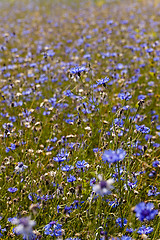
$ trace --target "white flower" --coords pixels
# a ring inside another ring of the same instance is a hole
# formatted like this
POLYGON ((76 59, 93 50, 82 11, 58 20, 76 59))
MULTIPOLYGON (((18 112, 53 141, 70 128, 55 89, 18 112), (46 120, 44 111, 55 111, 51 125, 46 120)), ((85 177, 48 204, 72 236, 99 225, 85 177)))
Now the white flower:
POLYGON ((27 168, 29 167, 25 165, 21 162, 19 162, 17 166, 16 165, 15 170, 17 173, 22 172, 27 168))
POLYGON ((114 183, 114 179, 111 178, 106 181, 104 180, 103 179, 101 175, 98 175, 99 181, 99 183, 98 184, 94 184, 93 187, 93 191, 97 194, 101 196, 103 196, 109 194, 110 194, 110 190, 114 188, 113 187, 112 184, 114 183))
POLYGON ((30 217, 23 217, 19 219, 14 219, 12 222, 12 224, 18 225, 14 228, 14 232, 18 235, 22 234, 24 239, 30 240, 28 239, 34 239, 34 235, 35 236, 33 232, 33 226, 35 226, 36 222, 30 219, 30 217))

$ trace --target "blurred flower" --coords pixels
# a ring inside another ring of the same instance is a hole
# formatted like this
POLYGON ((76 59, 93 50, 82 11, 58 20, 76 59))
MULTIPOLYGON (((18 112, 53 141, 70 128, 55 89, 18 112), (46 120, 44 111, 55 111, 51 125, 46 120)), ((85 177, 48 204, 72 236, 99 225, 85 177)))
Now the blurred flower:
POLYGON ((121 218, 117 218, 116 221, 117 224, 121 227, 125 226, 127 223, 127 219, 125 217, 123 220, 123 226, 122 223, 122 219, 121 218))
POLYGON ((113 179, 108 179, 107 181, 103 180, 101 175, 98 175, 99 181, 99 183, 98 184, 94 184, 93 187, 93 191, 97 194, 101 196, 103 196, 109 194, 110 194, 111 191, 109 190, 113 189, 112 183, 113 185, 114 181, 113 179))
POLYGON ((110 150, 108 150, 104 151, 103 156, 102 154, 102 159, 106 164, 106 162, 110 163, 114 163, 122 160, 125 158, 126 152, 122 149, 117 149, 116 151, 110 150))
POLYGON ((12 220, 12 224, 18 225, 14 228, 14 232, 18 235, 23 235, 23 239, 29 240, 30 239, 35 239, 35 236, 33 232, 33 226, 35 226, 36 222, 30 219, 30 217, 23 217, 19 219, 16 218, 12 220))

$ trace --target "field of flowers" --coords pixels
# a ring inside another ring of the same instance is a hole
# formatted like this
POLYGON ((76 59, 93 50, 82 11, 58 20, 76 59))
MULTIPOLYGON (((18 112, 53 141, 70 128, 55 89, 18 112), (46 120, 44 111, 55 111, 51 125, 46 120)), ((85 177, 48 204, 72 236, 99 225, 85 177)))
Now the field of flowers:
POLYGON ((19 1, 9 0, 0 2, 0 155, 0 239, 20 239, 95 240, 103 240, 160 239, 160 6, 159 1, 141 0, 87 1, 51 0, 19 1))

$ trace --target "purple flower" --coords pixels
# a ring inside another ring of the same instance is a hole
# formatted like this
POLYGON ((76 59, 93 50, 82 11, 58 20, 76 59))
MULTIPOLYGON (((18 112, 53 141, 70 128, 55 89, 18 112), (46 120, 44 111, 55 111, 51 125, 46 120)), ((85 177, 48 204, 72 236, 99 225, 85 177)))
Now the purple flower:
POLYGON ((149 221, 153 219, 154 219, 155 215, 159 214, 158 213, 158 210, 154 209, 154 204, 149 202, 149 203, 142 202, 140 203, 137 205, 136 205, 134 210, 136 214, 136 217, 141 221, 147 220, 149 221))
POLYGON ((103 153, 102 158, 102 159, 106 164, 106 162, 111 163, 115 163, 124 159, 126 154, 126 152, 122 149, 118 149, 115 151, 111 150, 107 150, 103 153))

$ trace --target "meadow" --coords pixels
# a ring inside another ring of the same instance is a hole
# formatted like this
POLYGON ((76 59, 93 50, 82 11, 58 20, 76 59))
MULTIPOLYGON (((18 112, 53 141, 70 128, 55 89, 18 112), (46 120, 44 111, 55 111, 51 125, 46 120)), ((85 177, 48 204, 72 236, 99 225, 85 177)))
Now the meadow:
POLYGON ((80 240, 123 240, 160 239, 160 5, 159 1, 140 0, 90 1, 52 0, 19 1, 9 0, 0 2, 0 239, 31 240, 35 239, 80 240))

